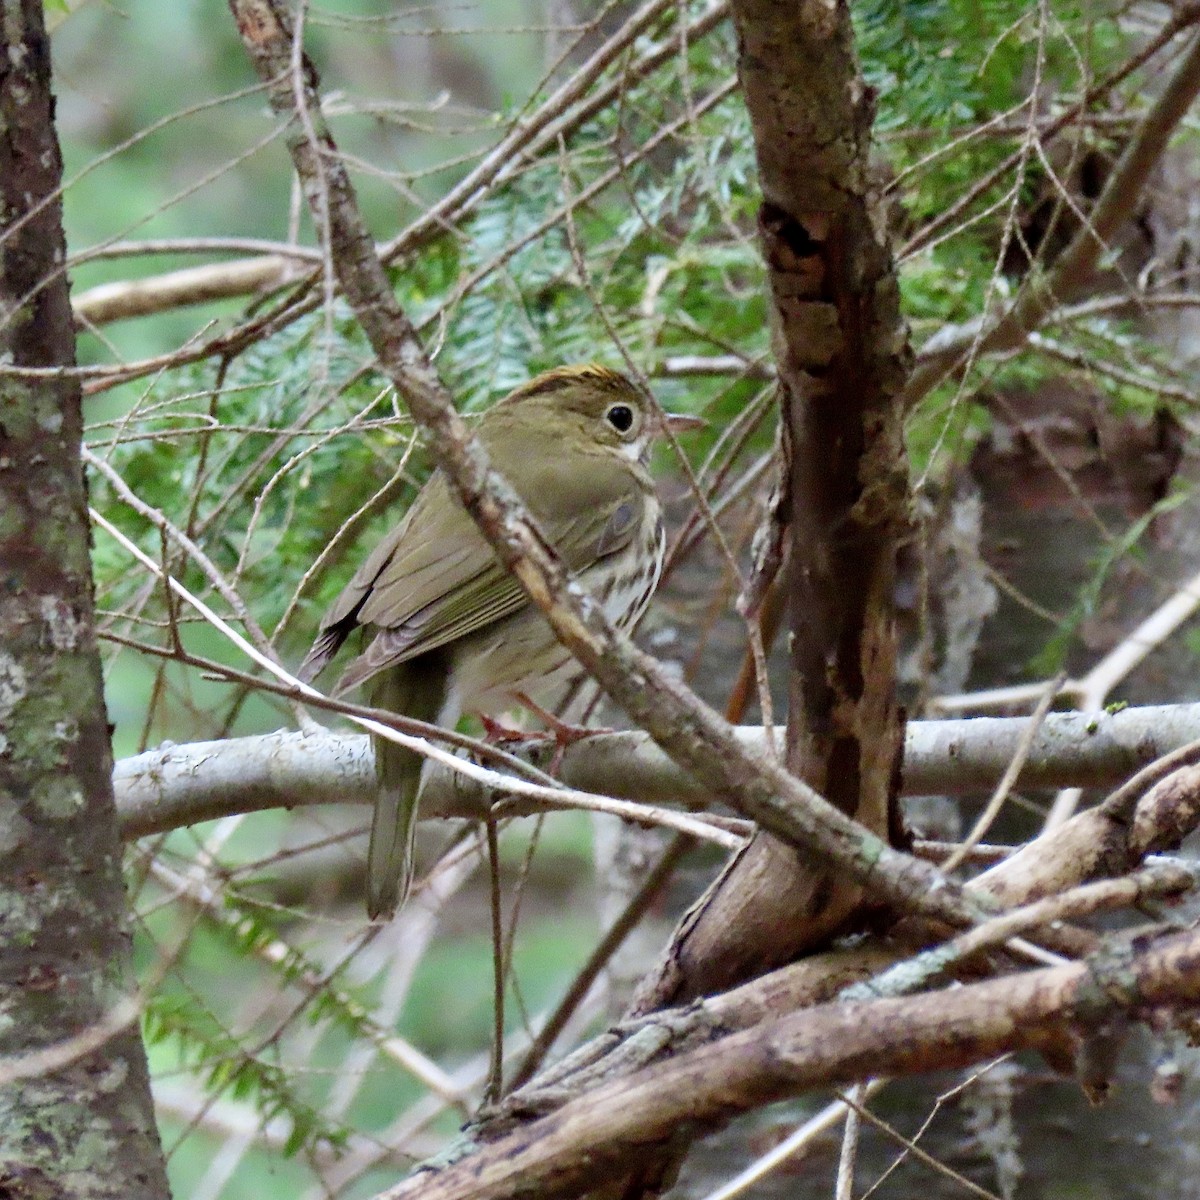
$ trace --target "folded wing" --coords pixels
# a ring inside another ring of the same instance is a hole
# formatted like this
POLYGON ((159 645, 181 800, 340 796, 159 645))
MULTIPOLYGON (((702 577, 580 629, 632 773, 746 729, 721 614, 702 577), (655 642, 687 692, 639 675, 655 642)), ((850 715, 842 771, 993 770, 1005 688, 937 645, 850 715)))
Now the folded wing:
MULTIPOLYGON (((325 666, 356 626, 375 628, 376 634, 366 651, 351 663, 336 685, 337 694, 352 689, 381 671, 506 619, 529 603, 525 592, 500 562, 440 473, 426 485, 399 527, 375 548, 325 617, 318 637, 301 668, 302 677, 311 678, 325 666)), ((539 467, 526 473, 525 498, 539 526, 574 573, 626 547, 640 525, 652 481, 642 470, 630 471, 628 463, 598 459, 591 470, 564 478, 559 456, 547 455, 539 467), (571 488, 570 505, 547 504, 547 497, 562 497, 564 488, 571 488)))

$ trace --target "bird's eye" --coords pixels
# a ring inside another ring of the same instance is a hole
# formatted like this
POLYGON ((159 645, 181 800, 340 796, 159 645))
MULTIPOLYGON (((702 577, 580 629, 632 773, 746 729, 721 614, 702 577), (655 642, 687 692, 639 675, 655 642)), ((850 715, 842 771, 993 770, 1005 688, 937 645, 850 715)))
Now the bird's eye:
POLYGON ((624 433, 630 430, 634 421, 634 413, 630 406, 623 404, 615 404, 606 411, 606 420, 619 432, 624 433))

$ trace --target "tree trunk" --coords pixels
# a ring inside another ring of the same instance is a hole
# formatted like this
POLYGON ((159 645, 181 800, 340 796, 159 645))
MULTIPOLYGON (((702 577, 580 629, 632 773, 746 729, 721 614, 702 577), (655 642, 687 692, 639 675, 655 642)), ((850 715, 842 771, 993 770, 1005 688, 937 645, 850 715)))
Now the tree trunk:
MULTIPOLYGON (((771 289, 774 344, 781 388, 782 466, 774 529, 790 543, 786 556, 791 660, 787 768, 878 836, 888 836, 903 743, 903 721, 896 694, 895 568, 899 547, 909 534, 907 472, 899 398, 910 360, 878 181, 869 163, 874 101, 857 65, 848 3, 779 5, 771 0, 738 0, 731 6, 739 40, 739 71, 754 132, 763 198, 759 226, 771 289)), ((681 923, 666 957, 634 1003, 638 1013, 720 990, 790 961, 834 932, 861 900, 861 888, 761 831, 681 923)))
MULTIPOLYGON (((86 500, 80 460, 82 419, 78 381, 61 375, 12 373, 0 366, 0 847, 5 860, 0 877, 0 994, 4 1015, 0 1069, 0 1195, 148 1198, 168 1195, 165 1168, 154 1122, 145 1054, 140 1040, 111 779, 111 754, 94 633, 86 500)), ((41 0, 3 0, 0 53, 0 360, 9 367, 48 369, 74 366, 74 333, 69 304, 60 198, 61 160, 53 124, 49 50, 41 0)))

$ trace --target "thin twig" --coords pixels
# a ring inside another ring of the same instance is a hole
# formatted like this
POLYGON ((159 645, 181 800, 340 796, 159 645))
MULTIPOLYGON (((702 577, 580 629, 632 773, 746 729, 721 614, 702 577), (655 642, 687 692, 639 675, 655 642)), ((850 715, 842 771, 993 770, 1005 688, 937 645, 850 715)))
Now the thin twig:
POLYGON ((861 1106, 866 1097, 866 1083, 854 1085, 843 1097, 847 1107, 835 1186, 835 1200, 853 1200, 854 1176, 861 1125, 861 1106))
POLYGON ((1027 760, 1035 739, 1059 691, 1062 679, 1058 678, 1048 684, 1028 722, 1027 728, 1019 741, 1012 758, 989 800, 965 839, 942 864, 942 870, 949 873, 962 864, 982 839, 999 813, 1027 760))
POLYGON ((510 1092, 524 1086, 535 1074, 564 1028, 606 965, 670 880, 681 860, 695 844, 695 840, 686 834, 677 834, 619 915, 594 948, 588 960, 576 975, 567 991, 532 1042, 527 1053, 508 1086, 510 1092))
MULTIPOLYGON (((1018 348, 1054 308, 1072 299, 1092 275, 1097 262, 1119 227, 1127 220, 1151 170, 1159 160, 1171 136, 1200 91, 1200 37, 1196 38, 1133 135, 1108 179, 1086 222, 1042 279, 1029 278, 1021 295, 997 317, 985 316, 961 328, 944 330, 925 344, 903 394, 905 405, 912 406, 961 365, 965 358, 1018 348)), ((1189 12, 1192 22, 1200 17, 1200 12, 1189 12)))
POLYGON ((498 1101, 503 1089, 504 1033, 505 1029, 504 998, 506 981, 499 842, 497 832, 498 821, 493 815, 484 822, 486 838, 491 922, 493 981, 493 1027, 488 1079, 485 1089, 484 1104, 493 1104, 498 1101))

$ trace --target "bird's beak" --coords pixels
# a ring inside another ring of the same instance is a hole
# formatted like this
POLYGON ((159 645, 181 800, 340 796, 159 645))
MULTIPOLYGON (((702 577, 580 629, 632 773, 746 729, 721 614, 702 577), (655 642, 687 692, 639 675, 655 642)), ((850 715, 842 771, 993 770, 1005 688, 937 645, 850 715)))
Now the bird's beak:
POLYGON ((707 421, 702 418, 689 414, 664 412, 662 416, 663 426, 675 434, 708 426, 707 421))

